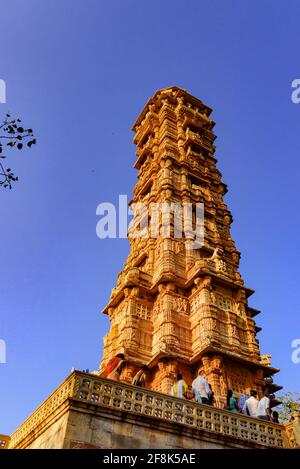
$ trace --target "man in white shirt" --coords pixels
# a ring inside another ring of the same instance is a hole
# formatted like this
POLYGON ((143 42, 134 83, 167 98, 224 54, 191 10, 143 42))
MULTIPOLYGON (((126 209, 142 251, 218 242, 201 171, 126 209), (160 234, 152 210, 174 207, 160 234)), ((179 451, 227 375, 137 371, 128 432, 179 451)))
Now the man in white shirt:
POLYGON ((192 391, 195 396, 196 402, 201 402, 205 404, 209 404, 209 397, 211 393, 211 390, 208 382, 204 376, 203 376, 199 373, 198 377, 192 382, 192 391))
POLYGON ((257 418, 265 420, 271 420, 271 411, 269 393, 267 389, 264 390, 264 395, 260 400, 258 404, 257 411, 257 418))
POLYGON ((246 400, 242 410, 242 413, 248 415, 252 417, 256 417, 257 415, 258 400, 257 399, 257 391, 255 390, 251 390, 250 393, 250 397, 246 400))

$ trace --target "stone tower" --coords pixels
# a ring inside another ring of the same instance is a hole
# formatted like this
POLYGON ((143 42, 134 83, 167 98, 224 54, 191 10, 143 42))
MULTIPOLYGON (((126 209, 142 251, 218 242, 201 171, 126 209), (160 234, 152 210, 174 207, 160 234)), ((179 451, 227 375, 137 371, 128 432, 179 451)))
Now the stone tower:
POLYGON ((189 385, 200 368, 212 386, 220 406, 228 388, 233 389, 237 394, 254 387, 260 392, 265 383, 269 383, 271 393, 278 390, 279 386, 272 384, 272 375, 278 371, 262 360, 256 335, 259 330, 253 318, 260 312, 248 306, 248 298, 254 291, 246 287, 238 270, 240 257, 230 233, 232 217, 223 199, 227 189, 216 166, 214 124, 210 117, 211 109, 184 90, 176 86, 159 91, 149 100, 133 126, 135 133, 134 142, 137 147, 137 159, 134 166, 138 171, 138 178, 131 205, 141 202, 151 213, 152 204, 204 204, 204 242, 197 248, 190 248, 188 231, 178 238, 174 230, 176 213, 172 221, 169 235, 164 237, 161 231, 163 214, 156 221, 158 236, 130 237, 130 253, 104 311, 110 318, 110 332, 104 337, 104 352, 100 370, 104 369, 109 359, 120 353, 125 354, 125 363, 122 369, 121 380, 130 383, 144 364, 148 366, 146 386, 157 391, 168 393, 174 380, 174 375, 180 371, 189 385))

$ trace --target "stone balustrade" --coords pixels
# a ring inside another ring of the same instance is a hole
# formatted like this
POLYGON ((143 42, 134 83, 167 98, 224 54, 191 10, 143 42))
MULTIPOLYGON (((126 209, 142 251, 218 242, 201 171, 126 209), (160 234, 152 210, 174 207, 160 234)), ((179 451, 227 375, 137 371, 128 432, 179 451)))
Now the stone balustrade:
POLYGON ((42 423, 51 418, 62 404, 67 403, 69 398, 72 398, 75 388, 76 382, 78 382, 79 377, 78 372, 74 371, 66 379, 31 415, 11 436, 9 448, 17 448, 20 442, 25 439, 42 423))
POLYGON ((184 425, 200 430, 210 431, 261 444, 265 446, 281 448, 287 446, 285 442, 284 427, 280 425, 262 421, 213 407, 196 403, 188 400, 177 398, 151 391, 147 389, 101 379, 82 376, 75 398, 84 401, 153 418, 163 419, 175 424, 184 425))
POLYGON ((100 378, 96 375, 74 371, 49 397, 21 426, 11 437, 10 448, 16 448, 42 421, 47 419, 52 415, 64 404, 68 404, 71 400, 94 405, 103 408, 125 412, 132 415, 168 422, 169 424, 182 426, 201 431, 210 432, 225 437, 233 438, 241 443, 245 442, 254 443, 263 447, 279 448, 296 447, 292 425, 280 425, 256 419, 221 409, 197 403, 193 401, 173 397, 143 388, 100 378))

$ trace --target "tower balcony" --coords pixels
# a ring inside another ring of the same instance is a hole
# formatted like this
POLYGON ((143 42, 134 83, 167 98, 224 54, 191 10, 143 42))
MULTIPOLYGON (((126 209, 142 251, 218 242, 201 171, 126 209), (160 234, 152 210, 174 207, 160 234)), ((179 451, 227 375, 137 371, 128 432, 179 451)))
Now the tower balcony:
POLYGON ((133 139, 133 143, 137 145, 140 145, 140 143, 147 139, 147 135, 149 135, 150 134, 152 130, 152 126, 150 124, 149 119, 146 123, 145 121, 144 123, 140 128, 133 139))
POLYGON ((204 136, 198 134, 200 133, 197 133, 188 128, 186 130, 186 140, 185 145, 189 145, 191 144, 195 146, 205 150, 209 152, 214 152, 215 148, 215 146, 204 136))
POLYGON ((187 106, 183 106, 183 111, 185 115, 183 122, 183 126, 184 128, 190 125, 201 128, 209 129, 209 130, 213 136, 214 141, 216 137, 211 131, 215 124, 214 123, 207 115, 202 112, 197 108, 193 109, 193 108, 187 106))
POLYGON ((214 260, 209 258, 204 258, 196 261, 192 268, 188 271, 187 275, 187 279, 186 286, 190 286, 195 278, 199 275, 203 274, 210 275, 218 278, 222 282, 226 284, 233 284, 231 283, 241 284, 241 282, 234 274, 233 267, 221 259, 214 260))
POLYGON ((144 159, 143 158, 152 148, 154 141, 154 139, 152 135, 149 135, 144 144, 143 144, 137 148, 137 150, 136 154, 138 158, 140 161, 144 159))

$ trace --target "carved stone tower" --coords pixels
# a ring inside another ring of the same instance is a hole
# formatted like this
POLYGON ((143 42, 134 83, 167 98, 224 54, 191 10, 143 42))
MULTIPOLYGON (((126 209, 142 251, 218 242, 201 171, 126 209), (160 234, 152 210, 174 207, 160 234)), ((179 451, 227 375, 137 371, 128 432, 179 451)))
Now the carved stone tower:
MULTIPOLYGON (((240 257, 230 233, 232 217, 223 199, 227 189, 216 166, 213 126, 214 122, 210 118, 211 109, 184 90, 177 87, 171 87, 157 92, 147 103, 134 125, 137 159, 134 166, 139 172, 131 204, 141 202, 149 209, 153 203, 204 204, 204 243, 197 249, 190 249, 187 243, 188 235, 177 239, 174 232, 174 221, 169 236, 130 237, 130 253, 104 312, 109 315, 111 323, 110 332, 104 337, 104 353, 101 365, 101 371, 110 359, 120 353, 125 354, 125 364, 122 368, 121 380, 130 383, 144 364, 148 367, 146 386, 154 390, 168 393, 176 372, 180 371, 189 385, 200 368, 212 386, 220 406, 228 387, 237 393, 254 388, 260 392, 267 380, 272 392, 281 388, 272 383, 271 375, 279 370, 263 364, 256 335, 259 329, 252 318, 260 312, 248 306, 247 299, 254 291, 246 287, 238 271, 240 257)), ((161 218, 157 226, 161 228, 161 218)))

